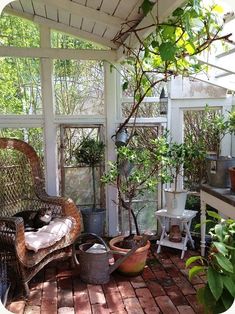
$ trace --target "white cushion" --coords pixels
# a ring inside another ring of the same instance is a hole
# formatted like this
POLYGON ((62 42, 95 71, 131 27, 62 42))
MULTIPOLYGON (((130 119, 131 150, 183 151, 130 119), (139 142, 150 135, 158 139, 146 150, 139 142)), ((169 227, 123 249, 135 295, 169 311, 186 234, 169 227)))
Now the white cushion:
POLYGON ((36 232, 26 232, 25 235, 25 240, 27 249, 32 250, 36 252, 40 249, 48 247, 53 245, 69 232, 72 229, 74 220, 71 216, 66 218, 56 218, 55 220, 51 221, 49 225, 44 226, 41 228, 36 232))

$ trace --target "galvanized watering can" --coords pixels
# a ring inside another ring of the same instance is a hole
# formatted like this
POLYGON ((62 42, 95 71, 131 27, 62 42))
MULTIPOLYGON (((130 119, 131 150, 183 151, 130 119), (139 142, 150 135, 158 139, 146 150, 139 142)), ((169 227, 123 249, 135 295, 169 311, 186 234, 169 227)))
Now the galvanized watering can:
POLYGON ((119 131, 118 132, 110 138, 114 139, 115 145, 118 147, 125 146, 127 144, 129 137, 129 135, 126 129, 123 129, 119 131))
POLYGON ((73 245, 73 256, 75 264, 80 266, 80 276, 82 280, 86 283, 93 284, 104 284, 109 282, 110 278, 110 274, 119 267, 122 262, 123 262, 140 247, 141 247, 148 238, 145 237, 127 253, 111 251, 103 239, 97 235, 92 233, 87 233, 79 236, 73 245), (91 236, 95 238, 103 245, 101 249, 99 246, 94 247, 94 243, 84 243, 79 245, 79 249, 77 252, 75 247, 78 240, 82 237, 89 237, 91 236), (116 253, 123 256, 110 266, 110 259, 112 259, 112 254, 116 253), (76 257, 78 253, 78 258, 76 257))

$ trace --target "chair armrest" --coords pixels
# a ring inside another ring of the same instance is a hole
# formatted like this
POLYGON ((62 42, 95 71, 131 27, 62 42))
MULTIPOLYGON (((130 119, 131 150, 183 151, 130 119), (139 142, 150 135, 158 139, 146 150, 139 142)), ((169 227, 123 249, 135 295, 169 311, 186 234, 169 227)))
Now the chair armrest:
POLYGON ((26 251, 25 243, 24 226, 23 219, 20 217, 0 217, 0 247, 3 251, 15 253, 21 262, 25 261, 24 260, 25 255, 26 251))

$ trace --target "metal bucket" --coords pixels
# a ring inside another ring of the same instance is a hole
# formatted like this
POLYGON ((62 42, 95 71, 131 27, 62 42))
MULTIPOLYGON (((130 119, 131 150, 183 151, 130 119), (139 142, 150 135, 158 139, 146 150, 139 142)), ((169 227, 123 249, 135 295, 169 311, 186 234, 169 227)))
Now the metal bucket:
POLYGON ((119 267, 122 262, 123 262, 141 246, 147 242, 148 236, 143 236, 142 240, 127 253, 118 252, 119 254, 124 255, 117 260, 114 264, 110 265, 109 261, 112 256, 112 253, 117 253, 117 252, 111 251, 107 245, 102 238, 97 235, 92 233, 84 234, 80 235, 73 245, 73 257, 76 265, 80 265, 80 276, 82 280, 86 283, 93 284, 103 284, 107 283, 110 279, 110 275, 113 271, 119 267), (95 251, 90 252, 88 251, 95 243, 88 243, 80 244, 78 252, 76 252, 76 243, 80 237, 92 236, 96 238, 105 248, 96 253, 95 251), (77 260, 77 253, 79 257, 77 260))

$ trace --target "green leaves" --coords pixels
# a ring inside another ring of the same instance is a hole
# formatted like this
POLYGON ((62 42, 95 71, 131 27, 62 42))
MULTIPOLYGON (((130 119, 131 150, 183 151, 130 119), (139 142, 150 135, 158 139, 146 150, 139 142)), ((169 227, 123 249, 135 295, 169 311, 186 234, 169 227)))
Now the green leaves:
POLYGON ((175 45, 170 42, 164 42, 166 43, 162 43, 159 48, 160 55, 163 61, 174 61, 175 59, 175 54, 177 49, 175 45))
POLYGON ((221 275, 211 267, 209 267, 208 270, 208 277, 207 275, 208 280, 208 284, 212 293, 216 300, 218 300, 222 293, 223 289, 223 282, 221 278, 221 275))
POLYGON ((89 165, 93 167, 98 164, 103 160, 104 156, 104 150, 105 146, 103 142, 92 138, 84 138, 78 147, 75 149, 74 153, 75 159, 76 157, 77 162, 82 163, 89 165))

